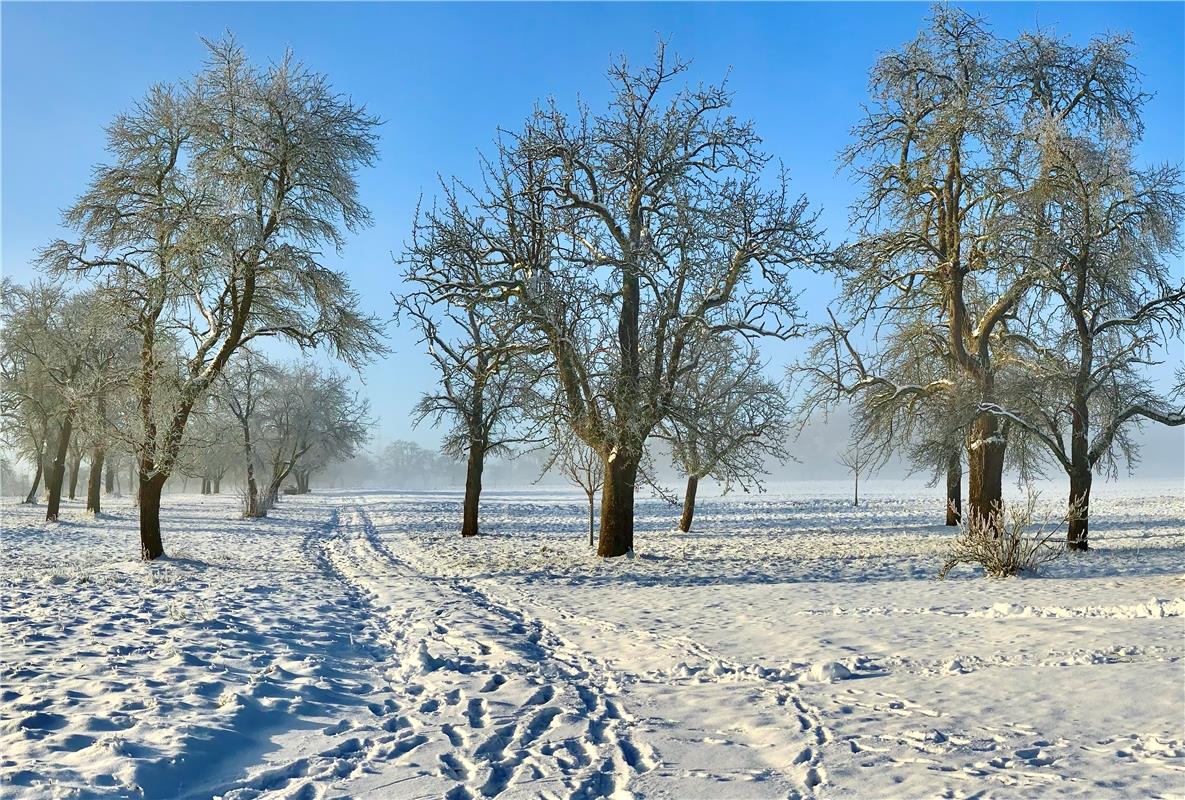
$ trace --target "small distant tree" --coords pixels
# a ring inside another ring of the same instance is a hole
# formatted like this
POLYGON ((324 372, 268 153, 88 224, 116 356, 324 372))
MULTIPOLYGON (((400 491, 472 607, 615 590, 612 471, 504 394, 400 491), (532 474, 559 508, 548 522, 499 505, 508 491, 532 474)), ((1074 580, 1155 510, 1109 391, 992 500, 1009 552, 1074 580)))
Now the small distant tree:
POLYGON ((416 443, 405 440, 394 440, 383 449, 378 460, 380 469, 384 472, 384 484, 396 488, 432 487, 442 482, 451 482, 455 476, 449 468, 451 464, 441 464, 442 459, 434 452, 416 443))
POLYGON ((63 493, 74 494, 83 450, 75 436, 75 427, 88 406, 114 381, 112 367, 120 353, 119 329, 110 325, 111 308, 93 293, 71 295, 58 283, 36 282, 27 287, 7 284, 2 309, 7 357, 12 373, 6 383, 12 397, 52 419, 53 448, 41 447, 47 493, 46 521, 58 521, 63 493))
POLYGON ((691 529, 699 480, 709 476, 721 482, 726 492, 736 485, 747 491, 751 486, 759 486, 766 469, 766 459, 784 460, 790 456, 787 450, 790 410, 781 386, 763 376, 759 354, 755 348, 739 345, 727 340, 699 343, 700 363, 681 380, 671 402, 671 416, 660 426, 657 436, 670 444, 674 463, 688 477, 679 527, 685 533, 691 529))
POLYGON ((569 434, 565 435, 561 434, 554 458, 561 474, 585 493, 588 501, 588 524, 589 546, 594 546, 595 520, 595 495, 602 489, 604 482, 604 460, 596 451, 569 434))
POLYGON ((250 348, 242 348, 228 367, 220 376, 217 388, 217 398, 225 406, 239 427, 244 473, 244 493, 243 514, 247 517, 266 516, 266 509, 262 508, 257 473, 259 466, 259 457, 257 453, 260 420, 258 414, 261 405, 266 403, 273 384, 274 367, 250 348))
POLYGON ((431 240, 413 245, 405 280, 420 288, 397 299, 397 316, 413 324, 437 374, 437 386, 422 396, 415 410, 416 425, 428 419, 433 427, 448 425, 440 450, 446 456, 467 461, 461 530, 462 538, 479 534, 479 513, 482 478, 487 456, 509 453, 511 447, 531 439, 517 425, 525 418, 524 376, 520 361, 525 352, 536 349, 519 337, 519 324, 511 317, 472 298, 453 298, 451 288, 436 271, 418 269, 416 265, 449 262, 448 272, 452 280, 480 281, 480 273, 475 263, 462 260, 452 263, 453 253, 438 251, 431 240))
POLYGON ((177 85, 157 84, 132 110, 117 117, 106 130, 112 162, 97 168, 85 193, 65 214, 65 223, 81 233, 80 241, 54 241, 41 252, 41 264, 53 273, 94 276, 137 338, 140 357, 132 383, 138 413, 137 442, 141 552, 146 561, 164 555, 160 526, 161 490, 176 468, 191 412, 240 348, 257 339, 279 336, 304 348, 324 345, 353 366, 382 350, 377 321, 356 311, 360 304, 345 275, 323 264, 324 247, 341 250, 346 232, 370 223, 369 213, 359 200, 355 172, 374 162, 377 119, 332 89, 325 77, 305 69, 289 56, 263 70, 252 66, 233 39, 207 43, 210 58, 197 77, 177 85), (178 363, 162 361, 161 343, 172 337, 178 363))
POLYGON ((858 445, 852 445, 839 455, 837 462, 846 468, 849 473, 853 475, 854 481, 854 494, 853 505, 859 507, 859 482, 861 473, 867 471, 869 467, 869 459, 866 451, 858 445))

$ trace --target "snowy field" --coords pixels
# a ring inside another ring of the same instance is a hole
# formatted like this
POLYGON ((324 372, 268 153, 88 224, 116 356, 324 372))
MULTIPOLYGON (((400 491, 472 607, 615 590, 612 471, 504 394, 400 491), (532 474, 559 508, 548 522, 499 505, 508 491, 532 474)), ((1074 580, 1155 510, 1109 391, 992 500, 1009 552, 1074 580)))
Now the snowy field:
POLYGON ((749 797, 1185 797, 1185 502, 1180 485, 1099 485, 1092 508, 1092 553, 1061 559, 1044 577, 991 581, 964 569, 945 582, 934 579, 950 537, 935 490, 874 494, 857 510, 848 505, 847 488, 815 483, 760 496, 704 497, 691 535, 672 532, 677 511, 657 501, 639 502, 638 557, 603 562, 587 547, 586 506, 575 494, 540 491, 487 493, 480 540, 459 540, 459 495, 325 492, 285 501, 270 520, 239 520, 234 495, 165 497, 166 560, 146 566, 137 560, 136 521, 125 499, 98 520, 84 520, 78 503, 68 504, 63 525, 44 526, 43 507, 3 506, 0 704, 0 797, 294 798, 749 797))

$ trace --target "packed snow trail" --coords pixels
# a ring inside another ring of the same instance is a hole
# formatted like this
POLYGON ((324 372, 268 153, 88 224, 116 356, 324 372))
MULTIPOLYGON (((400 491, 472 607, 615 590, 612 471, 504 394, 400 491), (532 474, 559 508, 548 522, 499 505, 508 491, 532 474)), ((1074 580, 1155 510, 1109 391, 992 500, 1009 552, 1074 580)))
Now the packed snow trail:
MULTIPOLYGON (((383 675, 393 695, 385 704, 369 709, 375 718, 367 731, 317 755, 266 770, 225 793, 236 800, 274 792, 359 797, 417 796, 459 798, 496 797, 525 787, 532 794, 577 798, 611 796, 624 790, 630 778, 654 766, 646 745, 636 741, 635 725, 613 697, 614 675, 553 635, 539 621, 492 602, 481 593, 449 581, 429 580, 409 570, 378 541, 365 509, 357 505, 344 513, 333 535, 319 542, 322 563, 348 587, 349 594, 365 598, 358 608, 378 630, 376 639, 384 655, 383 675)), ((343 719, 340 734, 362 725, 343 719)))

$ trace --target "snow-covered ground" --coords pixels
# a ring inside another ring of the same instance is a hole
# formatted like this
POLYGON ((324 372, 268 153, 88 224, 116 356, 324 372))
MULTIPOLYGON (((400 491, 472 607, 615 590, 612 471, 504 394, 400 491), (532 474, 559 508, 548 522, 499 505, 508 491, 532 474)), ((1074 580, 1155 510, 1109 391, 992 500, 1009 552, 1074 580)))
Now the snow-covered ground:
POLYGON ((3 505, 0 658, 0 796, 7 797, 558 797, 1185 797, 1185 500, 1181 486, 1099 486, 1092 507, 1092 553, 1061 560, 1044 577, 991 581, 964 569, 943 583, 934 578, 950 539, 935 491, 881 484, 854 510, 843 486, 806 484, 760 495, 702 499, 692 535, 671 531, 677 511, 659 501, 639 501, 638 557, 601 562, 588 550, 584 500, 572 493, 544 491, 489 493, 483 503, 484 536, 470 542, 457 536, 458 495, 330 492, 286 500, 270 520, 242 521, 233 495, 166 497, 166 559, 148 566, 137 561, 135 519, 126 501, 110 501, 110 513, 90 521, 71 503, 60 525, 41 524, 42 507, 3 505))

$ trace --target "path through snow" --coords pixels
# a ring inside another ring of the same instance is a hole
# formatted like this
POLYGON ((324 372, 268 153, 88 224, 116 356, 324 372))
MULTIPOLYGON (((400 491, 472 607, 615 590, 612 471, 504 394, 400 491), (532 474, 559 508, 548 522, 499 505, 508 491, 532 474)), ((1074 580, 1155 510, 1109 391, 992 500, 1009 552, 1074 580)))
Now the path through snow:
POLYGON ((1096 503, 1097 552, 1056 566, 1053 577, 998 582, 963 576, 941 584, 932 578, 947 531, 931 525, 933 500, 873 498, 859 511, 831 499, 707 499, 692 536, 669 533, 669 508, 641 503, 639 558, 604 563, 581 545, 579 499, 545 492, 492 494, 484 501, 488 535, 463 543, 452 530, 456 495, 324 494, 286 501, 272 520, 238 520, 230 497, 169 497, 171 559, 147 566, 134 561, 134 518, 126 504, 105 517, 48 527, 36 520, 37 508, 4 505, 0 690, 0 790, 14 797, 505 797, 658 797, 1171 796, 1185 786, 1185 575, 1185 516, 1179 492, 1104 497, 1096 503))

